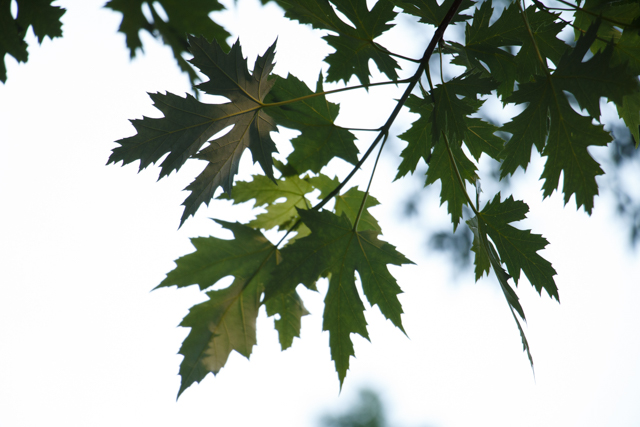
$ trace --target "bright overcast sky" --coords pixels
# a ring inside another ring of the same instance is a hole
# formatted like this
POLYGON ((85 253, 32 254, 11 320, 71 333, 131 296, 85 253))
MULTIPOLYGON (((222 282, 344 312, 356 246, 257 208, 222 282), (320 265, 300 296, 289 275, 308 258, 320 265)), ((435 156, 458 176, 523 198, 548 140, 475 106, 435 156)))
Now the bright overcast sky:
MULTIPOLYGON (((355 336, 356 354, 341 394, 329 352, 327 333, 321 333, 322 294, 302 293, 312 316, 303 317, 302 340, 295 339, 293 348, 281 353, 271 320, 262 312, 258 320, 258 343, 249 362, 235 352, 217 377, 210 375, 187 390, 177 402, 179 349, 187 330, 176 327, 190 306, 203 299, 196 287, 151 291, 174 266, 173 260, 193 250, 188 238, 209 235, 228 238, 209 217, 231 220, 251 218, 246 208, 234 209, 214 202, 177 230, 185 193, 181 191, 202 166, 195 164, 157 183, 158 168, 152 167, 137 175, 137 165, 104 166, 116 140, 135 133, 128 119, 159 115, 145 92, 167 91, 182 95, 189 89, 186 77, 179 73, 169 51, 145 37, 146 54, 131 62, 122 36, 116 33, 121 17, 101 8, 102 1, 65 1, 64 38, 38 46, 30 35, 29 63, 20 65, 7 58, 8 83, 0 87, 0 264, 3 273, 0 290, 0 426, 173 426, 178 425, 313 426, 320 414, 346 408, 361 387, 369 385, 381 392, 395 426, 469 427, 532 426, 640 426, 640 286, 640 257, 629 248, 626 231, 606 194, 597 199, 593 218, 576 211, 573 199, 564 210, 557 194, 540 204, 539 164, 531 167, 532 179, 514 188, 516 198, 525 198, 532 210, 524 226, 544 235, 552 243, 542 254, 555 265, 562 304, 540 296, 524 280, 518 289, 528 320, 527 334, 536 366, 534 378, 509 311, 493 277, 474 284, 471 270, 457 274, 445 255, 425 251, 424 234, 415 227, 438 229, 446 218, 435 191, 431 191, 422 218, 398 221, 398 194, 408 194, 420 185, 415 180, 390 184, 397 160, 388 160, 375 176, 373 194, 385 205, 374 210, 382 225, 385 238, 418 265, 392 269, 403 289, 404 321, 409 339, 382 318, 377 307, 366 312, 372 343, 355 336)), ((239 0, 239 9, 215 16, 240 38, 250 63, 278 37, 276 73, 291 72, 313 86, 328 48, 311 33, 283 20, 277 6, 260 9, 258 0, 239 0)), ((343 106, 343 123, 383 121, 397 90, 371 90, 372 99, 343 106)), ((426 43, 429 35, 412 30, 411 43, 426 43)), ((424 46, 402 44, 406 53, 416 55, 424 46)), ((240 169, 254 170, 247 156, 240 169)), ((339 162, 331 173, 344 173, 339 162)), ((410 123, 406 117, 397 130, 410 123)))

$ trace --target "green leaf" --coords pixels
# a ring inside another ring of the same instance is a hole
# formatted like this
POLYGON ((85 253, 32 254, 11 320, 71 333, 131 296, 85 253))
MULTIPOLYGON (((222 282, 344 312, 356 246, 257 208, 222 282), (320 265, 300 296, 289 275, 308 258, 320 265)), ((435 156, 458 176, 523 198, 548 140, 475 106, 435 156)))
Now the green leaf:
MULTIPOLYGON (((569 46, 557 37, 566 24, 557 20, 558 14, 538 10, 534 5, 526 9, 526 14, 531 32, 531 36, 524 25, 519 29, 517 37, 521 41, 522 46, 515 58, 517 65, 517 79, 522 83, 530 81, 535 75, 544 75, 546 72, 547 64, 541 64, 538 58, 538 51, 543 59, 548 58, 557 66, 562 56, 569 46)), ((518 18, 522 23, 522 17, 518 18)))
MULTIPOLYGON (((336 215, 340 216, 344 213, 352 224, 354 224, 364 197, 365 193, 357 189, 357 187, 351 187, 346 193, 336 196, 335 211, 336 215)), ((358 231, 371 230, 381 234, 381 229, 376 219, 368 211, 369 208, 381 204, 373 196, 368 195, 358 223, 358 231)))
POLYGON ((575 12, 575 19, 574 23, 575 33, 575 38, 577 39, 598 20, 600 24, 597 33, 597 38, 590 49, 594 52, 605 48, 611 40, 616 44, 622 35, 618 28, 628 26, 632 30, 632 24, 640 15, 640 6, 636 0, 586 0, 580 9, 575 12))
POLYGON ((379 70, 392 80, 397 80, 398 76, 396 71, 399 67, 397 63, 385 49, 374 42, 375 39, 394 26, 388 23, 395 18, 396 14, 393 10, 393 4, 388 0, 378 0, 369 12, 366 1, 360 0, 335 0, 334 4, 351 22, 355 28, 343 23, 338 30, 338 36, 328 35, 323 38, 337 51, 325 57, 325 61, 330 66, 327 75, 327 82, 337 82, 341 80, 347 83, 354 74, 363 85, 370 85, 369 61, 373 60, 379 70))
POLYGON ((307 209, 311 207, 306 195, 313 190, 313 186, 305 180, 301 179, 297 176, 292 176, 282 179, 278 179, 275 183, 263 175, 253 175, 253 181, 247 182, 240 181, 235 183, 232 196, 222 195, 218 198, 225 199, 232 199, 235 204, 255 199, 255 207, 267 205, 266 212, 260 214, 246 225, 257 229, 261 228, 266 230, 277 227, 281 230, 288 228, 299 218, 296 208, 307 209), (281 198, 285 198, 284 202, 275 203, 281 198))
MULTIPOLYGON (((416 0, 414 1, 392 0, 395 5, 403 9, 405 13, 420 17, 420 22, 435 26, 439 26, 447 13, 452 6, 455 0, 445 0, 440 4, 435 0, 416 0)), ((474 5, 473 0, 463 0, 461 4, 458 8, 457 14, 452 18, 451 23, 464 22, 472 17, 461 13, 461 12, 468 9, 474 5)))
MULTIPOLYGON (((278 78, 276 83, 266 99, 266 103, 275 103, 304 98, 298 101, 267 109, 268 114, 280 125, 301 131, 301 135, 291 140, 294 150, 289 156, 287 162, 299 172, 310 170, 317 174, 333 157, 339 157, 352 164, 358 163, 358 150, 354 143, 355 136, 349 131, 334 124, 339 112, 339 106, 326 100, 325 95, 317 96, 301 81, 290 74, 286 79, 278 78)), ((317 81, 316 93, 323 93, 322 74, 317 81)))
POLYGON ((610 66, 611 48, 598 52, 589 61, 582 60, 595 39, 598 26, 593 26, 587 34, 581 37, 573 50, 567 50, 552 74, 535 82, 523 84, 507 101, 518 103, 529 103, 526 109, 503 127, 504 131, 514 133, 505 148, 501 177, 514 172, 519 165, 525 168, 529 161, 532 144, 547 158, 542 176, 545 180, 542 192, 546 198, 558 187, 560 174, 564 175, 563 191, 565 204, 575 194, 577 207, 583 206, 586 212, 591 213, 598 188, 595 177, 603 173, 598 163, 593 159, 588 151, 589 146, 604 146, 612 139, 601 125, 593 125, 592 120, 600 117, 599 99, 604 96, 622 105, 623 98, 639 91, 637 79, 621 66, 610 66), (581 107, 587 109, 591 117, 581 116, 572 109, 563 91, 569 91, 575 96, 581 107))
POLYGON ((487 276, 492 267, 507 301, 511 308, 515 309, 522 319, 525 319, 525 315, 517 295, 508 282, 511 277, 507 273, 502 266, 499 256, 492 242, 488 240, 486 224, 478 220, 478 217, 474 217, 466 222, 469 227, 473 232, 474 238, 472 246, 472 250, 475 254, 475 276, 477 282, 486 272, 487 276))
POLYGON ((509 276, 502 266, 499 257, 493 244, 489 240, 487 236, 487 225, 480 219, 476 216, 466 222, 474 235, 472 250, 476 255, 475 259, 476 269, 476 281, 486 272, 488 275, 490 268, 493 268, 499 283, 517 326, 520 333, 524 351, 526 352, 533 369, 533 360, 528 342, 516 313, 524 320, 526 320, 524 312, 517 295, 508 282, 509 276))
POLYGON ((395 178, 397 180, 410 172, 414 172, 421 158, 428 164, 431 153, 432 143, 432 132, 431 125, 432 121, 433 103, 430 96, 424 93, 424 99, 411 94, 405 103, 412 113, 419 114, 419 118, 414 122, 409 130, 398 136, 401 139, 407 142, 407 147, 401 152, 402 161, 398 168, 398 172, 395 178))
MULTIPOLYGON (((467 117, 476 112, 484 102, 476 98, 477 91, 469 90, 468 86, 459 84, 465 78, 461 76, 444 83, 436 85, 431 92, 432 98, 434 102, 433 112, 431 116, 431 125, 433 142, 441 139, 443 133, 447 135, 449 141, 459 143, 463 138, 468 128, 467 117), (458 95, 465 96, 461 100, 458 95)), ((485 81, 489 79, 477 79, 474 77, 469 77, 475 81, 485 81)), ((482 89, 481 85, 478 89, 482 89)))
POLYGON ((524 202, 514 200, 512 196, 501 202, 499 192, 482 210, 479 215, 486 227, 486 232, 496 246, 501 259, 505 264, 509 273, 517 284, 520 277, 520 271, 524 272, 531 283, 540 294, 543 288, 552 297, 559 301, 558 290, 553 277, 557 273, 551 264, 536 252, 544 249, 549 242, 540 235, 532 234, 530 230, 519 230, 508 223, 524 220, 529 209, 524 202))
POLYGON ((339 32, 347 26, 338 16, 331 5, 327 0, 298 0, 294 1, 288 0, 275 0, 284 9, 286 17, 292 20, 296 20, 302 24, 310 24, 314 29, 330 30, 335 32, 339 32))
POLYGON ((258 161, 267 176, 273 180, 271 153, 277 151, 269 133, 276 130, 275 122, 262 110, 262 102, 275 81, 266 79, 273 67, 275 42, 263 56, 256 59, 253 75, 249 74, 238 41, 227 55, 215 41, 211 45, 203 38, 189 37, 194 58, 190 61, 211 79, 197 86, 209 94, 224 96, 232 102, 220 104, 204 104, 189 95, 185 98, 170 94, 151 94, 155 106, 164 113, 164 118, 157 119, 147 118, 131 121, 137 131, 137 135, 119 140, 120 147, 114 148, 108 163, 123 161, 123 165, 140 159, 140 171, 169 153, 161 164, 161 178, 178 169, 191 157, 209 162, 203 171, 187 188, 191 193, 183 203, 185 209, 181 219, 181 226, 189 216, 193 215, 201 204, 208 204, 219 185, 230 194, 234 176, 237 172, 241 155, 247 146, 251 151, 254 162, 258 161), (212 140, 215 135, 229 126, 233 126, 229 132, 212 140), (200 150, 207 141, 209 146, 200 150))
POLYGON ((371 58, 376 64, 379 70, 393 80, 398 78, 396 71, 399 67, 397 63, 385 49, 373 40, 392 27, 388 22, 394 19, 396 15, 393 11, 393 4, 388 0, 378 0, 372 10, 368 10, 366 2, 361 0, 337 0, 333 2, 338 10, 346 16, 351 22, 352 26, 340 19, 329 2, 325 0, 302 0, 298 1, 282 0, 277 0, 278 4, 284 9, 286 17, 304 24, 310 24, 313 28, 327 30, 337 33, 337 36, 327 35, 323 37, 336 51, 324 59, 330 65, 327 76, 327 81, 334 82, 342 80, 346 82, 355 74, 362 84, 368 85, 370 75, 368 62, 371 58))
POLYGON ((329 331, 331 352, 341 384, 342 384, 349 366, 349 357, 354 355, 350 334, 357 333, 368 339, 363 305, 355 285, 355 271, 359 274, 364 294, 371 305, 378 305, 383 315, 402 330, 401 315, 402 309, 397 296, 401 291, 395 280, 388 271, 386 265, 391 264, 398 265, 411 263, 390 244, 379 240, 375 231, 369 230, 355 232, 351 223, 344 213, 341 217, 327 211, 318 212, 310 211, 298 211, 304 222, 312 231, 311 235, 298 240, 282 250, 283 261, 277 268, 270 286, 265 289, 265 300, 291 292, 300 282, 308 287, 312 286, 319 277, 330 274, 329 287, 325 300, 323 330, 329 331))
POLYGON ((11 1, 4 1, 0 2, 0 81, 4 83, 7 79, 6 68, 4 59, 7 54, 11 55, 19 62, 27 62, 28 58, 27 44, 24 40, 28 30, 31 27, 40 45, 46 36, 51 39, 62 36, 62 25, 61 18, 67 10, 60 7, 51 5, 54 0, 20 0, 17 4, 17 15, 15 20, 11 13, 11 1))
POLYGON ((280 294, 266 301, 266 309, 269 316, 279 315, 279 318, 275 320, 275 327, 279 334, 279 340, 283 351, 291 346, 294 337, 300 337, 301 321, 301 317, 309 314, 297 292, 295 290, 288 294, 280 294))
POLYGON ((616 105, 619 116, 622 118, 629 129, 634 139, 635 144, 637 149, 640 143, 640 92, 637 92, 630 95, 624 96, 622 105, 616 105))
POLYGON ((598 119, 600 115, 600 98, 604 97, 621 104, 624 96, 638 91, 638 83, 637 76, 633 75, 624 65, 612 65, 613 46, 609 45, 606 49, 597 52, 587 61, 582 61, 595 40, 598 26, 594 24, 586 34, 578 39, 575 48, 567 52, 560 61, 556 70, 553 74, 553 80, 561 89, 572 93, 582 108, 586 109, 592 117, 598 119))
POLYGON ((309 178, 307 180, 308 182, 321 192, 318 198, 323 199, 329 195, 333 191, 337 188, 340 183, 339 177, 330 178, 323 174, 319 174, 318 176, 309 178))
POLYGON ((179 351, 184 357, 180 368, 181 384, 178 396, 194 382, 199 382, 210 372, 216 374, 225 364, 233 349, 248 358, 256 341, 256 320, 265 283, 269 280, 279 257, 276 248, 259 232, 241 224, 218 221, 225 228, 231 230, 234 234, 235 240, 224 240, 213 237, 191 239, 196 251, 176 260, 177 267, 168 274, 158 287, 176 286, 181 287, 197 284, 202 290, 207 289, 226 276, 232 276, 236 279, 228 288, 206 292, 209 300, 192 307, 180 326, 192 328, 179 351))
POLYGON ((450 52, 458 55, 454 63, 475 71, 480 71, 485 75, 490 73, 491 77, 499 83, 497 91, 500 96, 507 97, 512 93, 516 79, 522 83, 530 81, 535 75, 545 75, 546 63, 541 64, 537 53, 557 64, 568 46, 556 37, 566 24, 557 21, 554 14, 537 10, 534 5, 525 10, 531 33, 530 35, 517 2, 511 3, 491 26, 489 25, 493 12, 490 2, 484 2, 475 14, 472 24, 466 24, 466 44, 451 43, 450 52), (522 46, 516 56, 507 51, 512 46, 522 46))
POLYGON ((183 0, 159 0, 155 1, 137 0, 111 0, 104 6, 122 14, 122 20, 118 30, 126 36, 126 43, 132 58, 136 55, 138 49, 142 50, 142 44, 139 34, 144 30, 170 47, 177 62, 181 69, 188 74, 193 85, 198 77, 182 55, 188 52, 189 47, 184 37, 189 34, 197 35, 210 40, 216 40, 225 51, 230 50, 226 40, 230 35, 224 28, 213 21, 208 14, 225 9, 217 0, 190 0, 187 8, 183 0), (152 15, 153 20, 148 20, 142 12, 143 6, 147 6, 152 15), (158 13, 158 6, 164 11, 168 19, 166 22, 158 13))
POLYGON ((452 164, 445 141, 440 141, 434 148, 427 175, 425 186, 433 183, 437 180, 441 180, 441 191, 440 195, 441 205, 447 202, 448 211, 452 219, 454 230, 456 229, 462 217, 462 206, 467 203, 465 190, 461 188, 457 175, 456 166, 463 180, 474 183, 478 177, 475 172, 476 168, 472 161, 468 159, 460 147, 455 144, 450 144, 450 148, 456 164, 452 164))
POLYGON ((501 138, 495 135, 496 131, 501 129, 478 118, 467 118, 467 128, 464 135, 464 142, 472 155, 478 161, 482 153, 485 153, 494 159, 499 160, 501 159, 505 141, 501 138))

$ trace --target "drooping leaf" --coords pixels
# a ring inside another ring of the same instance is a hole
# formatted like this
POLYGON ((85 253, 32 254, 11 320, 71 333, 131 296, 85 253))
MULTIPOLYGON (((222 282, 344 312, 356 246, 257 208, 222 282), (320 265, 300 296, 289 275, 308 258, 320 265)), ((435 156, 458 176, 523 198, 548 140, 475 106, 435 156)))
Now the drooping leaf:
POLYGON ((140 31, 146 31, 151 35, 158 38, 172 49, 173 54, 181 69, 188 74, 191 81, 194 86, 198 76, 182 55, 189 52, 189 46, 186 41, 186 35, 192 34, 216 41, 225 51, 230 50, 226 40, 230 35, 224 28, 215 22, 209 17, 210 13, 225 9, 217 0, 190 0, 187 6, 183 0, 159 0, 155 1, 139 0, 111 0, 104 6, 122 14, 122 20, 118 30, 126 36, 126 43, 132 58, 136 56, 138 50, 142 50, 143 46, 140 37, 140 31), (148 20, 142 11, 145 5, 151 13, 152 19, 148 20), (159 9, 164 12, 168 18, 166 22, 159 14, 159 9))
POLYGON ((508 282, 510 277, 501 265, 500 259, 493 244, 488 238, 487 234, 488 228, 482 219, 476 216, 466 222, 474 235, 472 250, 475 254, 476 276, 476 281, 485 273, 488 275, 491 268, 493 269, 508 304, 521 336, 524 351, 526 352, 533 369, 533 359, 530 350, 529 344, 516 313, 516 311, 522 320, 526 320, 524 312, 517 295, 508 282))
MULTIPOLYGON (((349 131, 334 124, 339 112, 339 105, 327 101, 325 95, 310 97, 314 93, 301 81, 290 74, 286 79, 278 78, 276 84, 266 99, 269 104, 307 97, 299 101, 267 109, 267 113, 280 125, 301 131, 301 135, 291 140, 294 150, 289 156, 287 162, 299 172, 311 171, 317 173, 335 157, 339 157, 350 163, 355 164, 358 160, 358 150, 354 143, 355 136, 349 131)), ((315 94, 324 92, 321 73, 318 79, 315 94)))
POLYGON ((199 382, 210 372, 216 374, 225 364, 233 349, 248 358, 256 341, 256 320, 262 292, 278 261, 279 254, 275 247, 259 232, 241 224, 222 221, 216 221, 234 233, 234 240, 225 240, 212 237, 191 239, 196 251, 176 260, 177 267, 168 274, 158 287, 176 286, 181 287, 197 284, 202 290, 207 289, 226 276, 232 276, 236 279, 228 288, 206 292, 209 300, 193 307, 179 326, 192 328, 179 351, 184 357, 180 368, 181 384, 178 396, 194 382, 199 382))
POLYGON ((531 283, 540 294, 543 288, 552 297, 559 301, 558 290, 553 277, 557 273, 551 264, 536 252, 545 248, 548 242, 542 235, 533 234, 528 230, 519 230, 508 223, 524 220, 529 209, 524 202, 514 200, 512 196, 500 202, 500 192, 491 201, 480 211, 480 218, 486 226, 486 233, 496 245, 501 260, 507 266, 507 270, 517 284, 520 277, 520 271, 524 272, 531 283))
POLYGON ((354 355, 350 334, 357 333, 368 339, 363 303, 358 295, 354 275, 358 272, 364 294, 371 305, 377 305, 385 317, 402 330, 401 316, 402 310, 397 296, 401 291, 395 280, 388 271, 386 265, 391 264, 398 265, 411 263, 390 244, 379 240, 375 231, 369 230, 355 232, 352 224, 345 214, 340 217, 327 211, 318 212, 309 210, 298 212, 304 222, 312 231, 310 235, 298 240, 282 250, 282 262, 278 267, 271 282, 274 287, 266 287, 265 294, 266 301, 281 294, 287 294, 300 283, 306 286, 313 286, 316 280, 323 275, 330 274, 329 287, 325 300, 325 305, 323 329, 329 331, 331 352, 341 384, 344 379, 349 366, 349 357, 354 355))
POLYGON ((65 9, 51 4, 55 0, 21 0, 16 2, 17 14, 15 20, 11 12, 11 1, 1 1, 0 6, 0 82, 6 82, 7 76, 4 58, 7 54, 11 55, 19 62, 27 62, 28 58, 27 44, 24 39, 30 27, 40 43, 47 37, 51 39, 62 36, 62 24, 60 20, 66 11, 65 9))
POLYGON ((227 55, 215 41, 210 44, 203 38, 189 38, 194 58, 190 61, 211 79, 197 86, 211 95, 222 95, 232 102, 221 104, 205 104, 188 95, 184 98, 171 94, 151 94, 156 107, 163 112, 164 118, 157 119, 147 118, 131 121, 139 134, 118 141, 119 147, 114 148, 109 163, 121 161, 126 164, 140 159, 140 171, 168 154, 161 164, 161 178, 178 169, 191 157, 209 162, 203 171, 187 188, 191 193, 183 203, 185 207, 181 220, 181 224, 198 209, 201 204, 208 204, 219 185, 229 194, 244 148, 250 148, 254 162, 259 162, 266 175, 273 180, 272 160, 271 155, 276 149, 269 133, 276 130, 275 122, 262 110, 262 101, 275 82, 267 78, 273 66, 275 42, 263 56, 257 58, 252 75, 248 72, 238 41, 227 55), (229 132, 215 139, 209 139, 229 126, 233 126, 229 132), (208 142, 208 147, 201 149, 208 142))

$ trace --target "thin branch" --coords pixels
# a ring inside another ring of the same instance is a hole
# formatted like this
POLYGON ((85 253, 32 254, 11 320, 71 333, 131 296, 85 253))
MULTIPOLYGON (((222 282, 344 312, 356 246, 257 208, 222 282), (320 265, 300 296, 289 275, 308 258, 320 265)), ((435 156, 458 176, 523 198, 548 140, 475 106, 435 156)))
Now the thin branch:
POLYGON ((395 84, 402 84, 411 82, 411 78, 394 81, 388 81, 384 82, 372 83, 365 85, 347 86, 349 87, 340 88, 327 91, 318 92, 308 95, 288 100, 272 103, 260 103, 260 107, 275 107, 285 105, 320 96, 328 95, 345 91, 353 90, 358 89, 368 89, 369 87, 386 85, 395 84))
POLYGON ((441 23, 436 30, 429 44, 424 53, 417 70, 409 80, 409 84, 386 123, 381 128, 380 133, 373 142, 367 151, 354 167, 348 176, 328 195, 313 208, 317 210, 324 206, 332 198, 340 192, 340 191, 352 177, 372 152, 380 141, 388 132, 391 126, 428 65, 431 56, 438 43, 442 38, 447 27, 455 15, 463 0, 455 0, 441 23))
POLYGON ((357 233, 357 228, 369 194, 372 183, 373 178, 383 149, 386 142, 388 138, 388 133, 384 138, 381 145, 372 170, 368 185, 366 190, 357 215, 355 219, 354 224, 353 231, 357 233))
MULTIPOLYGON (((410 82, 408 86, 385 124, 380 128, 380 132, 368 149, 349 174, 337 187, 317 204, 311 209, 318 210, 328 203, 331 199, 337 195, 362 165, 373 151, 382 138, 388 134, 390 128, 418 82, 422 74, 427 68, 432 54, 439 41, 443 39, 444 33, 457 11, 463 0, 455 0, 441 23, 436 30, 427 48, 426 48, 417 70, 411 78, 401 81, 404 82, 410 82)), ((285 240, 287 236, 299 226, 301 219, 298 219, 282 238, 275 247, 277 247, 285 240)))

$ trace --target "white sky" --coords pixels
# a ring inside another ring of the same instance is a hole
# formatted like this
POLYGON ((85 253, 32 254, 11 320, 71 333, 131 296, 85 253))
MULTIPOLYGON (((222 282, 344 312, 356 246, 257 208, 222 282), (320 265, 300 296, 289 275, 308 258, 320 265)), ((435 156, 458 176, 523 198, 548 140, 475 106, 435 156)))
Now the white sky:
MULTIPOLYGON (((371 343, 355 336, 356 352, 341 395, 328 348, 328 335, 321 332, 322 294, 302 293, 312 316, 304 317, 302 336, 288 351, 280 352, 272 321, 262 312, 258 321, 258 343, 249 362, 235 352, 221 373, 189 388, 177 402, 179 347, 188 330, 176 327, 191 306, 203 299, 196 287, 150 292, 174 266, 173 260, 193 250, 188 237, 211 235, 227 237, 208 217, 232 220, 250 218, 246 208, 233 210, 214 202, 176 231, 186 193, 181 191, 202 166, 188 164, 180 173, 156 183, 157 167, 137 174, 137 165, 104 166, 116 140, 135 133, 128 119, 159 115, 145 92, 168 91, 182 95, 189 87, 167 50, 145 37, 146 54, 130 62, 123 35, 115 34, 121 17, 101 8, 102 1, 59 1, 68 11, 64 18, 64 37, 38 47, 31 36, 27 65, 8 60, 8 83, 0 87, 0 321, 0 426, 226 425, 311 426, 323 412, 345 409, 362 386, 371 385, 383 394, 394 425, 451 427, 472 426, 636 426, 640 424, 640 309, 640 257, 627 246, 627 231, 614 212, 609 196, 598 197, 593 217, 576 211, 573 199, 565 210, 557 194, 540 204, 539 162, 530 169, 532 178, 516 188, 516 198, 525 198, 532 208, 526 225, 552 242, 543 254, 555 265, 562 304, 540 296, 524 280, 518 289, 528 320, 527 333, 536 365, 535 381, 505 301, 492 277, 475 284, 470 270, 457 275, 444 255, 424 252, 416 227, 438 227, 446 217, 433 190, 420 220, 397 222, 398 196, 415 189, 415 181, 391 183, 395 159, 382 165, 374 181, 373 194, 386 206, 373 211, 383 225, 384 237, 418 265, 392 269, 403 289, 405 336, 383 319, 377 308, 367 311, 371 343)), ((275 71, 282 75, 289 71, 313 86, 322 58, 330 50, 311 33, 283 20, 277 6, 258 10, 257 0, 240 0, 239 9, 220 15, 233 34, 239 34, 250 63, 279 36, 275 71)), ((383 100, 399 96, 396 89, 371 90, 371 98, 346 99, 343 121, 353 126, 379 126, 393 105, 383 100)), ((415 52, 419 51, 429 35, 410 30, 415 52)), ((257 170, 245 158, 243 170, 257 170)), ((410 123, 405 117, 397 129, 410 123)))

